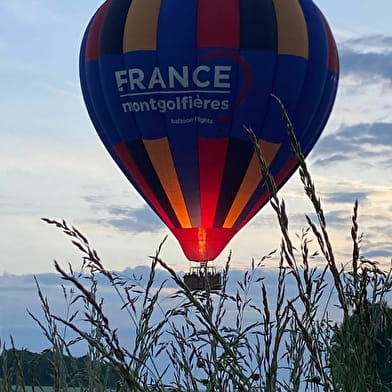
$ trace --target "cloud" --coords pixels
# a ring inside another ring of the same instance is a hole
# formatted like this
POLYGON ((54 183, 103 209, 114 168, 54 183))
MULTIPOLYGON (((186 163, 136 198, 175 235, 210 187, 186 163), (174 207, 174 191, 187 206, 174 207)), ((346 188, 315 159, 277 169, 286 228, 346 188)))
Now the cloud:
POLYGON ((162 222, 156 216, 149 206, 145 205, 140 208, 112 207, 108 208, 108 213, 113 217, 105 219, 101 219, 100 223, 114 227, 119 230, 136 233, 159 231, 163 226, 162 222))
POLYGON ((365 200, 368 196, 368 192, 349 192, 343 191, 345 192, 336 192, 330 193, 326 195, 326 200, 330 203, 348 203, 353 204, 355 200, 361 201, 365 200))
POLYGON ((367 258, 372 259, 376 259, 380 257, 390 257, 392 260, 392 249, 390 246, 389 249, 390 250, 378 249, 367 251, 364 252, 364 256, 367 258))
POLYGON ((369 81, 379 78, 385 79, 392 83, 392 37, 381 35, 371 35, 352 39, 345 41, 341 44, 339 52, 341 71, 342 76, 354 75, 358 75, 362 78, 361 83, 363 83, 365 78, 369 81))
MULTIPOLYGON (((317 146, 317 159, 314 164, 321 166, 329 165, 333 163, 357 159, 367 162, 369 157, 376 158, 383 158, 392 154, 392 123, 386 122, 376 122, 374 123, 363 123, 347 126, 342 125, 337 132, 327 135, 321 138, 317 146)), ((390 164, 389 159, 380 159, 388 165, 390 164)))
POLYGON ((363 36, 347 39, 341 42, 340 46, 345 49, 349 49, 354 50, 358 52, 392 52, 392 36, 388 36, 380 34, 373 34, 369 35, 363 36))
POLYGON ((390 168, 392 168, 392 157, 388 157, 385 159, 381 159, 381 163, 383 167, 390 168))
POLYGON ((334 154, 326 158, 320 158, 315 161, 315 165, 322 166, 327 166, 332 165, 339 162, 345 161, 348 159, 346 154, 334 154))
POLYGON ((341 67, 341 71, 343 75, 354 74, 358 74, 370 80, 380 77, 392 81, 392 53, 378 54, 380 53, 358 53, 346 50, 343 50, 340 55, 341 67))
POLYGON ((135 233, 157 232, 164 227, 162 222, 148 205, 138 199, 130 199, 130 194, 127 192, 125 196, 123 192, 116 200, 106 192, 104 194, 97 193, 84 196, 83 200, 92 206, 95 211, 99 211, 100 218, 95 219, 95 223, 116 229, 124 232, 135 233))
MULTIPOLYGON (((384 240, 385 237, 380 238, 379 234, 378 236, 379 231, 373 228, 368 228, 364 234, 363 243, 361 247, 361 254, 365 257, 375 260, 379 259, 384 261, 384 265, 387 265, 387 260, 392 261, 392 243, 388 240, 384 240)), ((384 226, 381 230, 385 230, 384 226)))

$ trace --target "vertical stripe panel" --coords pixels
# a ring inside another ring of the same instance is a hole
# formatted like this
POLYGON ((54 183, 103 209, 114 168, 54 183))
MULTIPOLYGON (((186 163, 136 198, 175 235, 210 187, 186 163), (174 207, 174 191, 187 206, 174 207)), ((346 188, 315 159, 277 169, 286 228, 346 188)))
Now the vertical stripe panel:
POLYGON ((119 53, 122 53, 124 27, 130 4, 132 0, 113 0, 109 5, 102 28, 99 45, 100 55, 119 53))
POLYGON ((241 24, 240 45, 241 49, 257 49, 277 52, 278 47, 277 34, 277 29, 275 11, 271 0, 240 0, 240 6, 241 24))
POLYGON ((171 210, 168 215, 164 207, 165 204, 162 198, 158 201, 158 196, 154 190, 152 190, 149 184, 146 180, 144 175, 140 171, 135 161, 132 156, 129 152, 127 144, 123 142, 114 146, 114 150, 115 150, 121 162, 128 171, 132 176, 136 184, 139 191, 143 197, 148 203, 156 212, 167 226, 171 229, 179 226, 178 222, 171 210))
POLYGON ((98 59, 99 55, 99 39, 102 25, 108 8, 110 4, 111 0, 107 0, 98 10, 94 16, 89 27, 89 30, 86 44, 85 59, 87 61, 94 60, 98 59))
POLYGON ((179 124, 177 129, 168 128, 168 136, 171 152, 179 181, 189 216, 191 221, 192 227, 197 227, 201 226, 200 196, 199 177, 199 164, 198 143, 196 131, 192 126, 190 130, 187 126, 181 127, 179 124))
MULTIPOLYGON (((251 200, 250 204, 245 216, 240 217, 241 219, 236 222, 235 227, 236 230, 240 230, 246 223, 254 217, 254 216, 269 200, 270 194, 264 183, 261 194, 256 200, 251 200)), ((274 178, 277 188, 280 189, 283 185, 289 178, 291 174, 295 171, 298 166, 296 157, 292 155, 287 159, 286 163, 279 172, 274 174, 274 178)))
POLYGON ((170 219, 172 226, 180 227, 180 224, 162 185, 153 166, 142 140, 138 139, 130 142, 125 142, 129 154, 135 164, 134 168, 136 173, 140 173, 140 180, 144 182, 151 191, 151 193, 146 200, 149 201, 154 197, 170 219))
POLYGON ((197 0, 164 0, 161 5, 160 10, 158 40, 157 47, 159 64, 163 62, 165 67, 169 65, 180 64, 189 65, 191 68, 197 62, 196 37, 197 13, 197 0))
POLYGON ((198 48, 209 47, 231 48, 238 49, 240 42, 240 35, 239 0, 199 0, 198 7, 197 45, 198 48))
POLYGON ((324 23, 327 35, 329 51, 328 66, 328 68, 330 71, 338 73, 339 69, 339 65, 338 54, 335 41, 331 30, 329 25, 327 21, 323 15, 321 15, 324 23))
MULTIPOLYGON (((263 179, 257 155, 254 153, 239 190, 229 212, 223 225, 224 228, 229 228, 233 227, 236 221, 262 180, 263 179)), ((269 167, 277 153, 281 145, 276 143, 271 143, 260 139, 259 144, 263 157, 269 167)))
POLYGON ((202 214, 202 227, 213 227, 214 219, 216 211, 223 175, 228 145, 228 138, 220 139, 199 138, 199 149, 200 185, 200 206, 202 214))
POLYGON ((299 56, 307 59, 309 55, 308 42, 308 35, 305 18, 301 7, 297 0, 273 0, 277 19, 278 31, 278 53, 299 56))
POLYGON ((186 228, 190 228, 191 224, 177 175, 167 138, 160 138, 162 139, 148 140, 142 140, 145 146, 150 159, 170 203, 180 223, 181 227, 186 228))
POLYGON ((161 0, 133 0, 129 10, 125 26, 123 44, 123 49, 124 53, 131 51, 142 50, 156 50, 157 46, 157 34, 159 14, 161 0))
POLYGON ((225 221, 228 213, 237 194, 254 152, 253 146, 249 140, 241 140, 232 138, 229 143, 228 150, 219 197, 217 212, 214 221, 214 227, 221 227, 225 221))

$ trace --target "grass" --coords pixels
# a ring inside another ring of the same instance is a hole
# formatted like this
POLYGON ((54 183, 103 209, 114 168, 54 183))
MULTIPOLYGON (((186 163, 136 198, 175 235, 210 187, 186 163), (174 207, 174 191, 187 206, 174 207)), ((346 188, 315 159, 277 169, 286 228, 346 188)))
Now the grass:
MULTIPOLYGON (((259 158, 260 168, 269 190, 271 205, 274 210, 281 233, 280 249, 258 260, 252 260, 249 269, 237 283, 234 291, 230 291, 227 283, 230 272, 230 254, 224 269, 222 288, 218 291, 191 291, 177 274, 160 256, 160 247, 151 259, 151 268, 146 284, 142 285, 136 277, 125 277, 108 269, 82 233, 64 221, 44 220, 62 230, 82 254, 82 272, 75 272, 70 264, 66 269, 56 262, 54 267, 67 285, 63 289, 67 310, 64 318, 52 313, 49 302, 37 284, 37 289, 42 306, 42 317, 31 315, 48 339, 52 356, 53 392, 68 392, 71 383, 78 383, 77 391, 105 391, 108 387, 108 377, 102 374, 104 369, 113 369, 117 376, 117 391, 265 391, 392 391, 390 375, 392 371, 392 313, 386 302, 392 286, 392 270, 382 271, 374 261, 363 258, 360 252, 361 237, 358 224, 358 202, 354 204, 352 216, 352 261, 346 265, 338 265, 328 233, 328 228, 321 201, 295 137, 292 125, 280 101, 275 97, 282 110, 294 153, 299 163, 299 172, 305 193, 313 207, 316 220, 306 215, 306 226, 300 234, 291 236, 285 204, 277 195, 276 187, 253 132, 247 129, 259 158), (99 283, 102 279, 106 280, 117 295, 119 303, 129 322, 129 341, 123 342, 107 314, 99 283), (71 347, 81 340, 87 343, 88 353, 84 378, 70 377, 70 367, 65 364, 65 354, 72 359, 71 347), (163 306, 165 282, 156 285, 156 268, 165 269, 177 288, 170 298, 171 308, 163 306), (278 264, 275 294, 269 293, 262 273, 269 258, 278 264), (339 314, 339 324, 328 315, 332 305, 339 314), (63 332, 64 328, 75 335, 69 341, 63 332), (323 261, 323 267, 315 267, 314 258, 323 261), (296 291, 288 290, 289 285, 296 291)), ((19 356, 11 369, 3 363, 0 378, 1 391, 26 391, 23 370, 23 358, 19 356)))

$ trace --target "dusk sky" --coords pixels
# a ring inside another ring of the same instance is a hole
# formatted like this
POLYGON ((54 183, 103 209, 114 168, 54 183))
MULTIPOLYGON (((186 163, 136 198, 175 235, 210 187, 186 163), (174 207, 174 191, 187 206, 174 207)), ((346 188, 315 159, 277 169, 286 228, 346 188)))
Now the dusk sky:
MULTIPOLYGON (((154 254, 162 240, 168 235, 161 254, 162 258, 177 271, 186 271, 189 265, 176 240, 130 185, 106 152, 89 120, 81 95, 78 72, 78 57, 81 38, 88 21, 101 2, 97 0, 0 0, 0 114, 0 342, 9 341, 9 335, 14 336, 17 345, 40 351, 47 346, 42 333, 27 314, 26 308, 39 315, 40 306, 33 277, 34 273, 55 311, 64 311, 64 301, 59 278, 54 274, 53 259, 63 264, 70 262, 78 269, 81 256, 62 232, 43 222, 40 218, 64 219, 84 233, 95 247, 109 269, 134 273, 148 273, 149 256, 154 254)), ((359 201, 359 230, 365 234, 360 248, 363 255, 378 261, 387 269, 392 255, 392 49, 392 0, 316 0, 330 23, 338 45, 341 66, 340 83, 335 106, 324 133, 307 160, 326 214, 329 231, 338 263, 349 263, 352 246, 350 236, 352 211, 355 200, 359 201)), ((239 270, 249 268, 252 258, 257 260, 280 245, 280 233, 271 207, 267 204, 229 244, 215 262, 220 269, 231 250, 232 254, 233 280, 240 276, 239 270)), ((312 207, 304 193, 297 173, 278 193, 286 202, 292 237, 306 227, 305 214, 312 214, 312 207)), ((268 270, 264 277, 270 293, 276 289, 275 276, 268 270)), ((115 318, 121 316, 112 293, 106 299, 115 318)), ((124 320, 117 320, 122 332, 128 328, 124 320)), ((267 268, 278 264, 277 257, 268 261, 267 268)), ((313 250, 317 250, 317 241, 312 241, 313 250)))
MULTIPOLYGON (((79 256, 62 233, 41 221, 42 217, 64 219, 87 235, 109 268, 116 270, 149 264, 148 256, 154 253, 164 237, 168 235, 161 257, 177 270, 187 270, 188 264, 176 240, 136 193, 106 152, 90 122, 82 100, 78 75, 78 57, 81 38, 87 23, 101 1, 12 0, 0 2, 2 21, 0 28, 0 219, 2 230, 0 238, 0 274, 35 274, 53 271, 53 259, 79 264, 79 256)), ((392 204, 391 200, 392 162, 392 28, 390 19, 392 4, 391 0, 317 0, 318 4, 332 27, 340 53, 341 70, 339 91, 333 112, 323 135, 307 160, 322 201, 338 262, 348 263, 351 251, 350 234, 352 209, 355 199, 359 201, 360 231, 364 233, 362 253, 387 265, 392 255, 392 204)), ((218 267, 223 265, 231 249, 233 253, 232 264, 238 268, 247 268, 252 258, 256 259, 279 247, 280 237, 272 210, 267 205, 229 244, 217 260, 218 267)), ((297 173, 278 194, 286 201, 292 235, 306 227, 305 215, 313 211, 303 192, 297 173)))

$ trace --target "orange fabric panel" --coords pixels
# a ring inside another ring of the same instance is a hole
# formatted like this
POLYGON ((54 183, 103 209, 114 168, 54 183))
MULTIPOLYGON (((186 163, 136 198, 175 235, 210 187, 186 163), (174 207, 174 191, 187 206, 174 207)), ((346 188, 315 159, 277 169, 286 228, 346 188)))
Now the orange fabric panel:
POLYGON ((123 49, 124 53, 131 51, 142 50, 156 50, 157 46, 157 38, 158 20, 161 2, 161 0, 133 0, 129 9, 124 32, 123 43, 123 49))
POLYGON ((303 12, 298 0, 273 0, 276 14, 278 30, 278 53, 281 54, 295 55, 308 59, 309 55, 309 49, 308 34, 306 22, 303 12))
POLYGON ((167 138, 159 138, 161 139, 149 140, 142 140, 148 153, 150 159, 165 192, 176 215, 183 229, 184 228, 191 228, 191 223, 183 195, 176 171, 169 144, 167 138))

